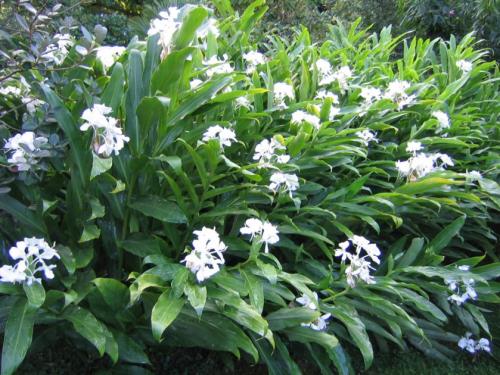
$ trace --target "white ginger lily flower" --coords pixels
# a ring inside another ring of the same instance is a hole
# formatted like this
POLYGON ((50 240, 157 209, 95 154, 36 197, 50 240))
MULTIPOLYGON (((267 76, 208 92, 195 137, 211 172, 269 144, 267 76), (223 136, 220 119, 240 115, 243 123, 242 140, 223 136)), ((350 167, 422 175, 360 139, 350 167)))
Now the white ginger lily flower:
POLYGON ((292 198, 292 193, 298 189, 299 185, 298 179, 297 175, 293 174, 288 174, 280 172, 274 172, 270 179, 271 183, 269 184, 268 188, 275 193, 281 190, 289 193, 290 198, 292 198))
POLYGON ((204 134, 202 140, 206 142, 210 140, 214 139, 218 140, 221 147, 223 148, 226 146, 230 147, 232 143, 237 141, 235 133, 232 129, 224 128, 219 125, 215 125, 208 128, 204 134))

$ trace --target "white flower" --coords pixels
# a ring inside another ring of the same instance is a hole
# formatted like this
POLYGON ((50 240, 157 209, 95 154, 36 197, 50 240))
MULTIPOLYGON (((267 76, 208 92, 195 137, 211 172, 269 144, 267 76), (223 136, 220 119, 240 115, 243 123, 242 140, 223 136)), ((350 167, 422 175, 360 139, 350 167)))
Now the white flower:
POLYGON ((275 161, 282 164, 286 164, 289 160, 290 156, 285 154, 279 155, 276 154, 276 151, 281 151, 287 148, 274 138, 271 138, 271 140, 265 139, 255 146, 255 152, 253 156, 253 160, 258 160, 259 164, 263 167, 268 166, 269 163, 275 161))
POLYGON ((55 34, 53 38, 55 42, 47 45, 46 49, 42 52, 41 56, 43 59, 58 65, 62 64, 64 60, 69 52, 69 50, 74 44, 69 34, 55 34))
POLYGON ((467 351, 472 354, 474 354, 479 351, 485 351, 489 353, 491 351, 490 344, 489 340, 485 338, 482 338, 477 341, 471 338, 472 333, 466 332, 465 336, 460 338, 458 342, 458 346, 462 349, 467 351))
POLYGON ((250 101, 247 97, 242 96, 235 99, 235 107, 236 109, 241 108, 251 109, 252 105, 250 101))
POLYGON ((21 89, 17 87, 13 86, 6 86, 1 88, 0 89, 0 94, 4 96, 12 95, 15 96, 20 96, 21 94, 21 89))
POLYGON ((363 87, 361 91, 360 95, 364 100, 361 106, 361 110, 359 114, 360 116, 364 116, 367 112, 371 105, 376 101, 380 100, 382 96, 381 90, 377 88, 371 87, 363 87))
POLYGON ((251 51, 243 54, 243 59, 247 62, 247 66, 246 73, 249 74, 253 73, 256 69, 258 65, 260 65, 265 64, 266 60, 264 55, 259 52, 255 51, 251 51))
POLYGON ((379 257, 381 253, 376 244, 371 243, 365 237, 354 235, 350 240, 340 243, 339 244, 339 248, 335 250, 335 257, 341 257, 341 263, 345 263, 346 259, 351 263, 345 268, 346 280, 350 287, 354 288, 359 280, 361 280, 368 284, 372 284, 376 283, 372 275, 370 275, 370 269, 374 269, 366 258, 370 258, 374 262, 378 264, 380 263, 379 257), (356 246, 354 253, 346 251, 350 248, 350 242, 356 246), (365 251, 366 255, 361 256, 361 251, 365 251))
POLYGON ((24 97, 21 99, 22 103, 26 105, 26 108, 29 114, 32 115, 36 112, 37 108, 45 104, 45 102, 41 100, 31 97, 24 97))
POLYGON ((181 24, 179 17, 179 9, 176 7, 169 7, 167 11, 163 11, 159 13, 160 18, 153 19, 151 22, 150 27, 148 31, 148 36, 159 34, 159 39, 158 44, 162 46, 162 50, 161 59, 165 58, 170 51, 173 38, 176 31, 180 28, 181 24))
POLYGON ((353 255, 346 250, 350 247, 350 243, 349 241, 345 241, 340 243, 339 244, 339 248, 335 250, 335 257, 341 257, 341 262, 345 262, 346 259, 351 259, 352 256, 353 255))
POLYGON ((197 89, 197 88, 203 84, 203 81, 199 79, 194 79, 190 81, 190 89, 193 90, 197 89))
POLYGON ((320 118, 314 115, 308 113, 304 111, 298 110, 300 111, 295 111, 292 115, 291 123, 301 125, 299 124, 307 123, 312 124, 314 128, 319 129, 320 127, 320 118))
POLYGON ((421 142, 415 141, 409 141, 407 144, 406 150, 407 152, 415 154, 418 151, 422 150, 422 146, 421 142))
POLYGON ((289 193, 290 197, 292 197, 292 193, 297 190, 299 186, 298 177, 294 174, 288 174, 280 172, 274 172, 270 179, 271 183, 269 184, 268 188, 275 193, 281 189, 282 190, 289 193))
POLYGON ((224 128, 219 125, 215 125, 208 128, 204 134, 202 140, 206 142, 213 139, 217 139, 221 147, 227 146, 231 146, 232 142, 236 142, 236 136, 233 130, 228 128, 224 128))
POLYGON ((213 229, 203 227, 202 230, 194 231, 194 233, 197 237, 192 243, 193 250, 180 262, 186 263, 186 267, 193 273, 195 274, 198 281, 201 282, 216 274, 220 269, 220 265, 225 264, 225 261, 222 253, 227 249, 226 245, 221 241, 218 233, 213 229))
POLYGON ((449 117, 445 112, 441 111, 437 110, 439 111, 434 111, 432 112, 432 116, 436 118, 438 121, 438 126, 439 124, 437 131, 441 131, 450 127, 450 121, 449 117))
POLYGON ((456 66, 464 73, 468 73, 472 70, 473 66, 472 63, 466 60, 460 60, 456 62, 456 66))
POLYGON ((464 349, 470 352, 471 353, 475 353, 475 340, 469 338, 473 335, 469 332, 467 332, 465 336, 465 337, 460 338, 460 340, 458 342, 458 346, 462 349, 464 349))
POLYGON ((337 80, 342 91, 344 91, 348 89, 348 79, 349 79, 353 76, 351 69, 347 66, 343 66, 337 70, 334 74, 335 79, 337 80))
POLYGON ((331 316, 331 315, 332 314, 328 313, 321 316, 315 321, 309 324, 303 323, 302 322, 302 326, 308 326, 314 330, 316 331, 320 331, 325 330, 328 324, 327 321, 331 316))
POLYGON ((55 258, 59 259, 60 257, 56 250, 43 239, 34 238, 25 238, 21 241, 18 241, 9 251, 10 257, 18 262, 13 266, 5 265, 0 268, 0 282, 6 282, 13 283, 26 281, 29 286, 34 282, 41 282, 41 279, 36 277, 36 272, 42 272, 47 279, 55 278, 52 269, 57 266, 47 264, 47 261, 55 258))
MULTIPOLYGON (((475 280, 467 277, 467 275, 465 275, 456 279, 446 279, 445 282, 452 293, 447 299, 458 306, 460 306, 470 299, 474 300, 478 297, 477 293, 474 288, 475 280)), ((471 266, 463 265, 458 267, 458 269, 464 272, 468 272, 471 266)))
POLYGON ((318 59, 315 64, 319 77, 319 86, 328 85, 332 83, 336 78, 333 73, 331 64, 327 60, 323 59, 318 59))
POLYGON ((312 310, 317 310, 318 306, 318 296, 316 292, 312 292, 314 299, 311 299, 309 295, 305 294, 304 294, 300 297, 296 298, 296 301, 300 304, 312 310))
POLYGON ((268 253, 269 251, 269 244, 276 244, 279 240, 279 232, 276 226, 267 221, 262 221, 258 219, 252 218, 246 220, 245 224, 240 230, 240 234, 249 234, 252 238, 257 237, 259 243, 262 242, 265 244, 265 252, 268 253))
POLYGON ((477 181, 482 179, 483 178, 481 173, 478 171, 475 170, 468 172, 465 174, 467 179, 471 181, 477 181))
POLYGON ((489 352, 491 351, 490 347, 490 343, 488 339, 484 338, 482 338, 477 342, 476 346, 476 350, 481 350, 489 352))
POLYGON ((331 99, 333 104, 338 104, 339 102, 338 96, 331 92, 323 89, 322 89, 318 91, 315 98, 317 99, 324 100, 328 98, 331 99))
POLYGON ((409 161, 396 161, 396 167, 398 170, 399 174, 403 176, 409 176, 412 170, 411 165, 409 161))
POLYGON ((94 133, 94 141, 93 139, 94 150, 96 153, 105 157, 109 157, 114 152, 117 156, 122 148, 123 149, 125 142, 129 142, 130 138, 122 134, 122 129, 117 126, 118 121, 115 117, 107 116, 112 112, 112 108, 100 104, 96 104, 91 108, 86 109, 82 114, 82 119, 87 121, 79 127, 81 131, 86 131, 90 128, 92 128, 94 133))
POLYGON ((203 39, 205 39, 208 35, 210 33, 216 38, 220 37, 220 32, 217 26, 217 20, 214 18, 209 18, 208 20, 201 25, 196 34, 198 38, 203 39))
POLYGON ((369 142, 377 142, 376 133, 371 132, 369 129, 364 129, 364 130, 357 132, 356 131, 356 136, 362 140, 365 146, 369 146, 369 142))
POLYGON ((126 49, 125 47, 115 46, 102 46, 97 48, 97 52, 96 57, 102 62, 103 66, 107 69, 112 66, 115 62, 123 53, 126 49))
POLYGON ((286 109, 287 107, 285 100, 287 98, 292 99, 296 98, 295 97, 294 91, 292 86, 283 82, 276 82, 273 87, 273 92, 274 104, 280 109, 286 109))
POLYGON ((381 90, 377 88, 371 87, 363 87, 361 91, 360 96, 363 98, 366 105, 370 105, 374 102, 381 99, 382 95, 381 90))
POLYGON ((243 234, 247 234, 251 235, 251 239, 253 239, 256 235, 260 235, 262 233, 263 227, 263 222, 260 220, 255 218, 251 218, 246 220, 244 226, 240 229, 240 233, 243 234))
POLYGON ((225 53, 222 60, 219 60, 217 56, 212 56, 207 60, 203 62, 203 64, 210 67, 206 71, 207 76, 210 78, 215 75, 222 74, 232 73, 234 70, 228 61, 228 57, 225 53))
POLYGON ((329 121, 334 121, 335 117, 337 117, 340 113, 340 108, 332 106, 330 110, 329 117, 329 121))
POLYGON ((44 149, 48 144, 48 139, 44 137, 36 137, 35 133, 31 132, 27 132, 20 134, 18 134, 8 139, 4 147, 9 152, 13 152, 7 161, 16 166, 18 171, 27 171, 33 168, 35 168, 41 158, 50 156, 50 153, 44 149))
POLYGON ((405 91, 409 89, 410 85, 407 81, 402 81, 396 80, 389 83, 388 87, 383 97, 392 101, 398 105, 398 110, 400 110, 406 106, 412 104, 415 98, 414 94, 409 96, 405 91))

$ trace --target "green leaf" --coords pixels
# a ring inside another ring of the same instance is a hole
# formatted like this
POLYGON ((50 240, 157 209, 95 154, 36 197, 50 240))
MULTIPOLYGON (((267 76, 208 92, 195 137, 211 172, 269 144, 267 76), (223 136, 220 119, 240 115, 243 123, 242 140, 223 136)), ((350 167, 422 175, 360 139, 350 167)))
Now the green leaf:
POLYGON ((185 215, 176 203, 154 196, 139 198, 130 203, 129 206, 134 209, 139 211, 145 215, 167 223, 182 224, 187 222, 187 218, 185 215))
POLYGON ((124 309, 127 305, 130 299, 130 295, 129 290, 126 286, 119 281, 114 279, 108 278, 98 278, 93 280, 93 282, 102 296, 106 304, 112 309, 116 311, 124 309))
POLYGON ((400 268, 406 267, 412 265, 422 251, 425 241, 423 238, 414 238, 410 246, 406 251, 401 259, 397 262, 397 267, 400 268))
POLYGON ((92 166, 90 177, 91 180, 100 175, 108 171, 112 166, 112 161, 113 159, 111 157, 107 158, 103 158, 99 156, 94 153, 92 153, 92 159, 93 157, 92 166))
POLYGON ((193 9, 184 17, 182 25, 180 29, 177 33, 174 42, 175 49, 181 49, 187 47, 191 42, 195 36, 197 30, 201 25, 205 19, 208 15, 207 10, 203 7, 197 7, 193 9))
POLYGON ((5 327, 2 352, 1 367, 1 375, 10 375, 14 373, 25 357, 32 341, 33 328, 35 317, 36 309, 31 306, 26 299, 22 298, 16 301, 10 311, 5 327))
POLYGON ((6 212, 11 215, 17 220, 24 225, 25 225, 37 234, 42 234, 43 236, 46 232, 46 228, 44 223, 41 218, 37 215, 31 210, 18 201, 8 195, 4 194, 0 194, 0 209, 6 212))
POLYGON ((130 237, 125 240, 119 243, 119 247, 133 254, 143 258, 149 255, 157 254, 161 254, 160 244, 159 240, 149 235, 137 233, 130 236, 130 237))
POLYGON ((118 117, 118 110, 122 100, 124 94, 125 80, 125 75, 123 66, 120 62, 116 62, 113 69, 110 79, 104 91, 103 91, 101 99, 103 104, 113 109, 113 113, 114 117, 118 117))
POLYGON ((161 337, 166 328, 174 321, 181 311, 184 304, 184 300, 173 296, 173 290, 167 290, 161 294, 158 300, 152 310, 151 319, 153 336, 157 341, 161 341, 161 337))
POLYGON ((141 341, 135 339, 128 334, 126 334, 117 330, 113 332, 116 339, 118 345, 119 353, 119 357, 122 361, 139 364, 147 365, 151 364, 148 357, 139 343, 141 341))
POLYGON ((69 306, 64 312, 63 317, 73 324, 74 330, 85 338, 95 346, 101 356, 103 355, 106 349, 106 334, 105 329, 102 323, 96 319, 94 315, 89 311, 77 306, 69 306))
POLYGON ((427 178, 423 180, 406 184, 396 189, 395 192, 398 193, 411 195, 418 194, 422 194, 433 190, 434 189, 439 188, 445 185, 461 184, 461 182, 456 181, 449 179, 442 178, 436 177, 431 178, 427 178))
POLYGON ((44 303, 46 295, 44 287, 41 283, 35 281, 30 285, 23 283, 23 288, 26 294, 26 296, 30 305, 35 308, 39 308, 44 303))
POLYGON ((454 237, 459 233, 465 222, 466 216, 461 216, 448 225, 440 232, 436 236, 430 243, 429 246, 433 249, 435 253, 439 254, 439 252, 447 246, 453 237, 454 237))
POLYGON ((266 320, 268 321, 270 329, 274 331, 279 331, 288 328, 300 326, 303 323, 310 323, 314 321, 320 317, 320 312, 303 307, 291 308, 286 307, 278 310, 271 313, 266 316, 266 320))
POLYGON ((129 54, 128 79, 128 87, 126 96, 125 108, 126 112, 125 131, 126 135, 130 137, 130 147, 135 155, 140 155, 142 150, 141 146, 142 142, 140 128, 137 117, 136 111, 143 94, 143 83, 142 79, 143 71, 143 63, 141 54, 138 50, 132 49, 129 54))
POLYGON ((97 198, 94 197, 90 199, 90 204, 92 212, 90 217, 88 220, 90 221, 95 219, 104 217, 105 213, 105 206, 103 206, 97 198))
POLYGON ((186 283, 184 287, 184 293, 187 297, 189 302, 200 318, 201 316, 206 302, 207 296, 207 291, 206 287, 195 284, 186 283))
POLYGON ((47 86, 42 83, 41 88, 45 96, 46 101, 50 104, 55 117, 59 125, 69 140, 70 144, 71 159, 77 170, 76 177, 79 181, 79 186, 82 188, 86 187, 90 176, 91 156, 90 152, 84 143, 81 131, 80 132, 79 127, 69 111, 65 106, 62 100, 47 86))
POLYGON ((158 92, 168 95, 172 95, 172 91, 178 89, 178 84, 183 74, 185 62, 188 56, 190 56, 193 52, 193 48, 188 47, 177 51, 173 51, 163 60, 154 74, 153 73, 151 90, 154 95, 158 92))
POLYGON ((82 243, 90 241, 96 239, 100 237, 100 230, 96 225, 92 224, 85 224, 82 234, 79 240, 79 243, 82 243))
POLYGON ((316 343, 322 346, 326 349, 332 349, 338 345, 338 341, 336 337, 332 335, 325 332, 317 331, 313 330, 308 327, 293 327, 282 331, 287 335, 289 340, 298 342, 303 343, 316 343))
POLYGON ((264 293, 263 284, 260 279, 249 272, 243 270, 239 270, 245 280, 245 284, 248 290, 251 304, 261 315, 263 310, 264 304, 264 293))

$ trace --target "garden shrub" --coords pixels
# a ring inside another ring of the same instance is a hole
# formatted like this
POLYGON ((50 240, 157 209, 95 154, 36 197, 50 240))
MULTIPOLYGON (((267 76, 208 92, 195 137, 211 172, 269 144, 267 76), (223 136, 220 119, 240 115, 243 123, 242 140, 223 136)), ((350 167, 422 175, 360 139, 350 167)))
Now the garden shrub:
POLYGON ((267 9, 263 0, 255 1, 239 16, 227 0, 212 1, 221 17, 216 21, 211 10, 197 5, 167 9, 152 21, 147 40, 133 38, 126 48, 104 45, 101 27, 76 39, 60 29, 57 35, 45 33, 43 13, 28 7, 16 17, 31 38, 11 34, 3 47, 5 62, 0 81, 2 157, 0 175, 1 296, 2 374, 12 374, 28 352, 33 338, 42 343, 63 336, 85 350, 94 350, 126 369, 131 364, 148 367, 147 346, 161 352, 170 347, 201 347, 264 363, 272 374, 299 373, 296 351, 316 364, 321 373, 353 373, 347 349, 358 349, 367 368, 372 364, 375 349, 415 347, 428 355, 445 360, 461 349, 474 353, 491 351, 488 306, 499 302, 497 278, 500 270, 493 225, 498 222, 498 66, 486 61, 487 51, 476 49, 471 34, 457 41, 392 38, 390 27, 372 35, 355 23, 349 28, 334 26, 323 44, 313 44, 305 27, 290 40, 275 37, 251 45, 250 34, 267 9), (397 47, 403 50, 401 58, 392 58, 397 47))

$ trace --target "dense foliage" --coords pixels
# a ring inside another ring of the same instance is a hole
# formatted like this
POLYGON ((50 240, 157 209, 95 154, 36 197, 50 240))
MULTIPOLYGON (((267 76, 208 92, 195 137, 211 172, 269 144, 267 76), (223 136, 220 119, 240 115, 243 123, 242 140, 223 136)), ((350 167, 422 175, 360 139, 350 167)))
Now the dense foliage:
POLYGON ((240 16, 226 0, 212 1, 221 18, 202 5, 167 9, 153 20, 146 39, 133 38, 127 47, 104 46, 104 28, 69 30, 67 25, 51 33, 59 8, 37 9, 25 2, 14 17, 24 31, 2 40, 0 139, 4 147, 0 162, 0 238, 2 245, 0 276, 0 328, 3 333, 2 374, 12 374, 28 352, 33 338, 46 343, 62 336, 84 350, 95 351, 116 363, 149 366, 146 347, 161 353, 168 347, 202 347, 265 364, 271 374, 300 373, 296 353, 309 358, 322 373, 353 373, 347 348, 357 348, 369 368, 377 350, 414 347, 428 355, 445 360, 461 349, 472 354, 492 351, 489 308, 498 302, 500 264, 495 247, 500 205, 498 179, 498 65, 487 61, 487 51, 475 48, 473 35, 447 41, 392 37, 390 27, 372 35, 355 23, 349 28, 334 25, 323 44, 313 44, 306 27, 289 40, 273 36, 252 45, 251 33, 268 8, 263 0, 254 1, 240 16), (394 60, 394 49, 401 48, 403 56, 394 60))

